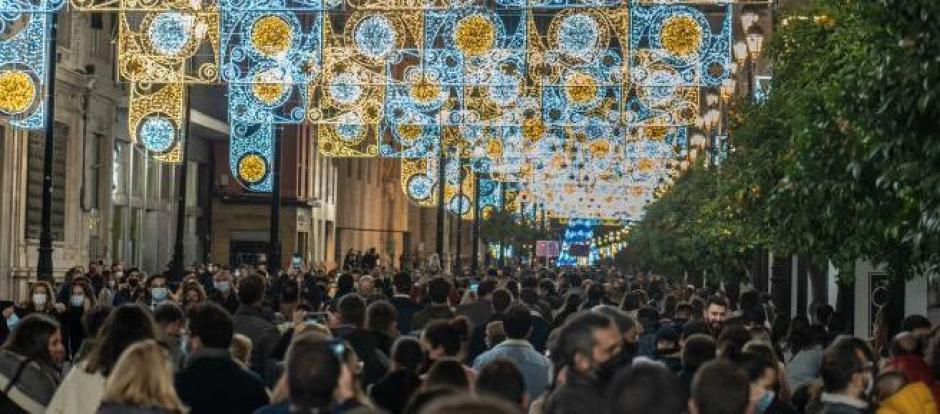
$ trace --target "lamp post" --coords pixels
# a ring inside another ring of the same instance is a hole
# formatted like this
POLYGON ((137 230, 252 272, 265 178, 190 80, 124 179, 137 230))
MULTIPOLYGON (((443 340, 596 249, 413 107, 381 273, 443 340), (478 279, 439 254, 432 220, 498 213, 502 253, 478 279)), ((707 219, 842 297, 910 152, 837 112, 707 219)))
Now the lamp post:
POLYGON ((39 240, 37 268, 37 279, 45 281, 53 282, 52 239, 52 207, 53 195, 52 180, 54 157, 55 86, 57 64, 57 16, 58 12, 51 12, 49 18, 50 31, 47 49, 48 68, 47 79, 47 88, 45 122, 45 133, 43 163, 43 180, 41 218, 41 230, 39 240))
POLYGON ((438 163, 438 188, 436 241, 436 252, 441 263, 443 267, 444 249, 445 212, 445 202, 446 170, 445 166, 446 162, 446 155, 442 146, 438 163))
POLYGON ((480 215, 480 181, 479 174, 475 174, 474 177, 473 228, 472 226, 472 245, 471 268, 471 272, 474 276, 478 276, 479 264, 480 224, 481 220, 480 215))
POLYGON ((270 247, 270 253, 268 258, 268 272, 271 277, 276 277, 280 269, 281 261, 281 248, 279 223, 281 202, 280 182, 282 129, 279 126, 273 140, 274 162, 272 168, 272 193, 271 198, 269 239, 270 247))
POLYGON ((454 273, 458 276, 462 276, 462 262, 461 258, 462 252, 462 218, 464 209, 463 192, 463 173, 462 158, 458 158, 458 179, 457 206, 456 219, 457 223, 456 234, 455 263, 456 269, 454 273))
POLYGON ((188 178, 188 166, 187 161, 188 151, 188 147, 191 136, 190 131, 190 119, 191 99, 190 88, 187 84, 184 89, 185 97, 185 103, 184 124, 183 128, 184 134, 181 151, 181 162, 179 165, 178 191, 176 225, 176 230, 173 255, 171 265, 171 274, 175 281, 181 281, 183 277, 185 255, 183 238, 185 231, 186 209, 186 198, 188 178))

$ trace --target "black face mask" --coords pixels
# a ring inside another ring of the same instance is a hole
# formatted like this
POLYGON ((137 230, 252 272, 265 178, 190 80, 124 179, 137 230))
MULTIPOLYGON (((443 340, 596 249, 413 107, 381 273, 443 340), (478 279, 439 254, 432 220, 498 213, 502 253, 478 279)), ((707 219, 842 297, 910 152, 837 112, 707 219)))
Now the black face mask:
POLYGON ((611 357, 610 359, 599 365, 595 368, 594 372, 601 386, 605 388, 613 379, 620 370, 630 365, 633 358, 622 350, 618 354, 611 357))

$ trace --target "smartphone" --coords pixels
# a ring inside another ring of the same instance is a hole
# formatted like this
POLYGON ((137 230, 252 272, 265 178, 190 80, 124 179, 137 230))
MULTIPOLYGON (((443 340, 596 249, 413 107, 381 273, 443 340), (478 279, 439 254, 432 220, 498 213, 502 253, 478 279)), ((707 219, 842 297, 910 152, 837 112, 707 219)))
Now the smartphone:
POLYGON ((298 253, 296 253, 292 255, 291 266, 295 269, 300 269, 301 265, 301 255, 298 253))
POLYGON ((310 312, 312 313, 307 313, 304 319, 306 321, 310 321, 326 325, 329 320, 329 314, 325 312, 310 312))
POLYGON ((469 286, 469 288, 472 292, 476 293, 478 292, 479 282, 472 282, 469 286))

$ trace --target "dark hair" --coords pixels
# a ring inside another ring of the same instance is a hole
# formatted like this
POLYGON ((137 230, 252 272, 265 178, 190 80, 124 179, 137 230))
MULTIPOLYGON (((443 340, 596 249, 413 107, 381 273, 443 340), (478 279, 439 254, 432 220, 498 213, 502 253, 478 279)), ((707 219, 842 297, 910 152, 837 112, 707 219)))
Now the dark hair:
POLYGON ((458 360, 451 358, 443 358, 434 362, 429 369, 425 383, 425 387, 438 386, 450 386, 465 390, 469 389, 470 384, 463 366, 458 360))
POLYGON ((50 337, 60 330, 60 324, 55 320, 43 314, 35 313, 27 316, 20 320, 1 348, 7 350, 27 358, 39 361, 51 367, 56 366, 51 357, 48 346, 50 337))
POLYGON ((106 319, 88 356, 86 369, 86 373, 100 373, 105 376, 109 375, 121 354, 126 348, 139 341, 158 338, 157 327, 149 312, 139 305, 135 304, 125 304, 116 308, 106 319))
POLYGON ((712 334, 710 326, 702 320, 692 320, 682 325, 682 338, 685 339, 697 334, 703 334, 714 338, 712 334))
POLYGON ((82 316, 82 325, 85 331, 87 338, 93 338, 97 335, 104 323, 104 322, 113 310, 113 306, 104 304, 98 304, 93 307, 86 313, 82 316))
POLYGON ((599 284, 593 284, 587 288, 587 296, 589 301, 595 304, 599 304, 603 301, 605 294, 604 287, 599 284))
POLYGON ((565 365, 573 365, 575 357, 579 353, 589 357, 593 355, 593 349, 595 345, 595 340, 594 331, 610 327, 614 324, 611 319, 599 313, 591 312, 581 312, 570 316, 560 328, 556 342, 558 356, 565 365))
POLYGON ((570 292, 566 294, 564 300, 563 309, 570 310, 575 310, 580 306, 583 301, 581 295, 575 292, 570 292))
POLYGON ((716 346, 715 341, 710 335, 699 333, 691 335, 687 338, 682 351, 682 362, 683 368, 690 371, 694 371, 707 362, 713 360, 716 355, 716 346))
POLYGON ((931 329, 931 323, 925 316, 918 314, 914 314, 906 317, 903 321, 901 326, 903 331, 912 332, 917 329, 931 329))
POLYGON ((729 306, 727 301, 723 296, 713 295, 707 299, 705 309, 706 309, 712 305, 716 305, 726 308, 730 307, 729 306))
POLYGON ((234 331, 233 322, 232 318, 224 308, 213 302, 208 302, 198 305, 191 313, 189 323, 190 336, 198 337, 204 346, 208 348, 217 348, 228 349, 233 339, 234 331))
POLYGON ((449 386, 437 386, 433 387, 429 387, 412 395, 401 414, 419 414, 423 412, 423 409, 431 403, 446 397, 460 395, 462 394, 459 389, 449 386))
POLYGON ((183 321, 184 317, 183 311, 181 307, 175 303, 171 302, 167 302, 158 306, 154 311, 154 319, 158 324, 163 325, 183 321))
POLYGON ((477 296, 481 298, 494 292, 497 288, 497 284, 494 280, 490 279, 484 279, 478 284, 477 291, 477 296))
POLYGON ((768 368, 776 372, 778 368, 778 362, 773 350, 769 345, 759 342, 752 342, 747 343, 742 352, 736 357, 734 361, 745 373, 750 381, 753 382, 763 377, 768 368))
POLYGON ((609 305, 600 305, 593 310, 593 311, 604 315, 613 320, 620 330, 621 334, 624 334, 637 326, 636 320, 628 315, 626 312, 609 305))
POLYGON ((673 317, 678 304, 678 298, 673 294, 666 294, 663 299, 663 314, 670 318, 673 317))
POLYGON ((745 345, 751 340, 751 333, 747 328, 739 324, 733 324, 725 327, 719 335, 716 341, 718 352, 721 357, 734 359, 743 349, 745 345))
POLYGON ((341 342, 334 340, 328 340, 316 334, 304 334, 295 338, 287 352, 286 361, 286 376, 291 404, 301 409, 310 411, 319 410, 325 412, 331 406, 334 392, 338 384, 342 369, 345 362, 343 355, 345 345, 341 342))
POLYGON ((555 285, 552 281, 552 280, 547 279, 543 279, 538 281, 538 288, 550 294, 551 294, 555 293, 555 289, 556 289, 555 285))
POLYGON ((495 313, 503 313, 507 310, 510 305, 512 301, 512 297, 509 291, 501 288, 494 291, 492 295, 492 303, 493 309, 495 313))
POLYGON ((261 301, 265 293, 265 282, 263 278, 256 274, 250 274, 239 278, 237 283, 238 287, 238 298, 241 303, 247 305, 253 305, 261 301))
POLYGON ((449 320, 435 320, 429 323, 425 329, 423 334, 425 338, 429 343, 432 349, 442 346, 446 356, 455 356, 460 352, 463 342, 469 338, 470 332, 470 323, 465 317, 459 316, 449 320))
POLYGON ((402 336, 397 339, 392 346, 391 353, 392 360, 400 367, 408 370, 412 372, 417 372, 419 368, 423 365, 425 358, 424 351, 419 341, 412 337, 402 336))
POLYGON ((659 323, 659 313, 653 308, 648 306, 644 306, 637 311, 637 319, 639 323, 643 325, 645 330, 652 331, 656 330, 659 323))
POLYGON ((366 313, 366 302, 364 298, 358 294, 354 293, 349 293, 341 298, 337 305, 337 312, 344 323, 351 324, 361 328, 365 325, 366 313))
POLYGON ((518 283, 514 280, 508 280, 505 285, 505 289, 509 292, 514 299, 518 298, 520 289, 518 283))
POLYGON ((441 277, 434 277, 428 284, 428 296, 432 303, 439 304, 446 304, 448 300, 452 287, 448 281, 441 277))
POLYGON ((400 294, 408 295, 410 294, 413 283, 410 273, 404 272, 398 272, 393 277, 393 283, 395 291, 400 294))
POLYGON ((870 352, 865 344, 854 340, 856 338, 845 338, 837 340, 824 351, 820 368, 820 377, 822 378, 824 390, 831 393, 843 391, 850 383, 853 375, 865 368, 864 362, 860 360, 856 354, 856 351, 862 351, 872 360, 870 352))
POLYGON ((537 293, 534 289, 530 288, 523 288, 520 294, 520 301, 528 305, 537 305, 538 303, 539 297, 537 293))
POLYGON ((787 338, 787 343, 792 353, 795 354, 801 351, 821 343, 821 338, 817 338, 811 328, 809 319, 804 316, 795 316, 790 322, 787 338))
POLYGON ((481 395, 489 395, 507 401, 520 407, 524 402, 526 394, 526 389, 525 380, 519 368, 515 363, 508 359, 502 358, 497 358, 483 366, 480 370, 475 383, 475 389, 481 395))
POLYGON ((608 412, 613 413, 675 414, 683 413, 685 406, 685 402, 682 398, 683 393, 677 379, 669 370, 662 366, 653 364, 637 364, 629 367, 619 373, 614 379, 609 388, 607 393, 610 397, 607 402, 608 412))
POLYGON ((532 323, 532 316, 529 310, 526 306, 517 304, 510 307, 506 312, 503 321, 504 330, 507 337, 511 339, 526 339, 531 329, 532 323))
POLYGON ((740 293, 739 300, 739 305, 740 309, 745 311, 750 310, 756 308, 760 306, 760 293, 755 290, 747 290, 740 293))
POLYGON ((707 363, 700 368, 693 379, 691 393, 692 399, 698 410, 698 414, 744 414, 749 403, 749 392, 750 382, 744 372, 734 364, 724 359, 718 359, 707 363))
POLYGON ((678 318, 678 315, 683 314, 685 318, 689 318, 693 313, 693 308, 690 302, 681 302, 676 305, 674 312, 672 316, 678 318))
POLYGON ((422 414, 514 414, 519 413, 519 409, 518 405, 513 405, 496 398, 492 398, 484 396, 465 395, 454 395, 436 399, 427 405, 427 408, 421 411, 422 414))
POLYGON ((391 303, 385 300, 379 300, 369 305, 367 309, 367 319, 366 317, 369 331, 386 332, 389 328, 397 319, 397 310, 391 303))

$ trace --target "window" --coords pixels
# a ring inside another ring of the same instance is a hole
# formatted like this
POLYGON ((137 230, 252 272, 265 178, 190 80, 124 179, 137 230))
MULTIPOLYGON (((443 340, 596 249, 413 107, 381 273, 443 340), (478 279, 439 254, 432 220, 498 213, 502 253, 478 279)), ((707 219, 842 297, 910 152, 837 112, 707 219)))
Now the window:
MULTIPOLYGON (((31 239, 39 239, 42 228, 43 165, 44 161, 45 135, 44 131, 30 131, 28 135, 26 216, 25 237, 31 239)), ((69 128, 65 123, 55 122, 53 132, 53 145, 51 229, 53 240, 64 241, 64 231, 67 155, 67 147, 69 128)))
POLYGON ((125 198, 127 196, 126 187, 127 152, 128 146, 128 143, 115 140, 114 144, 112 164, 112 197, 116 199, 116 200, 125 198))

